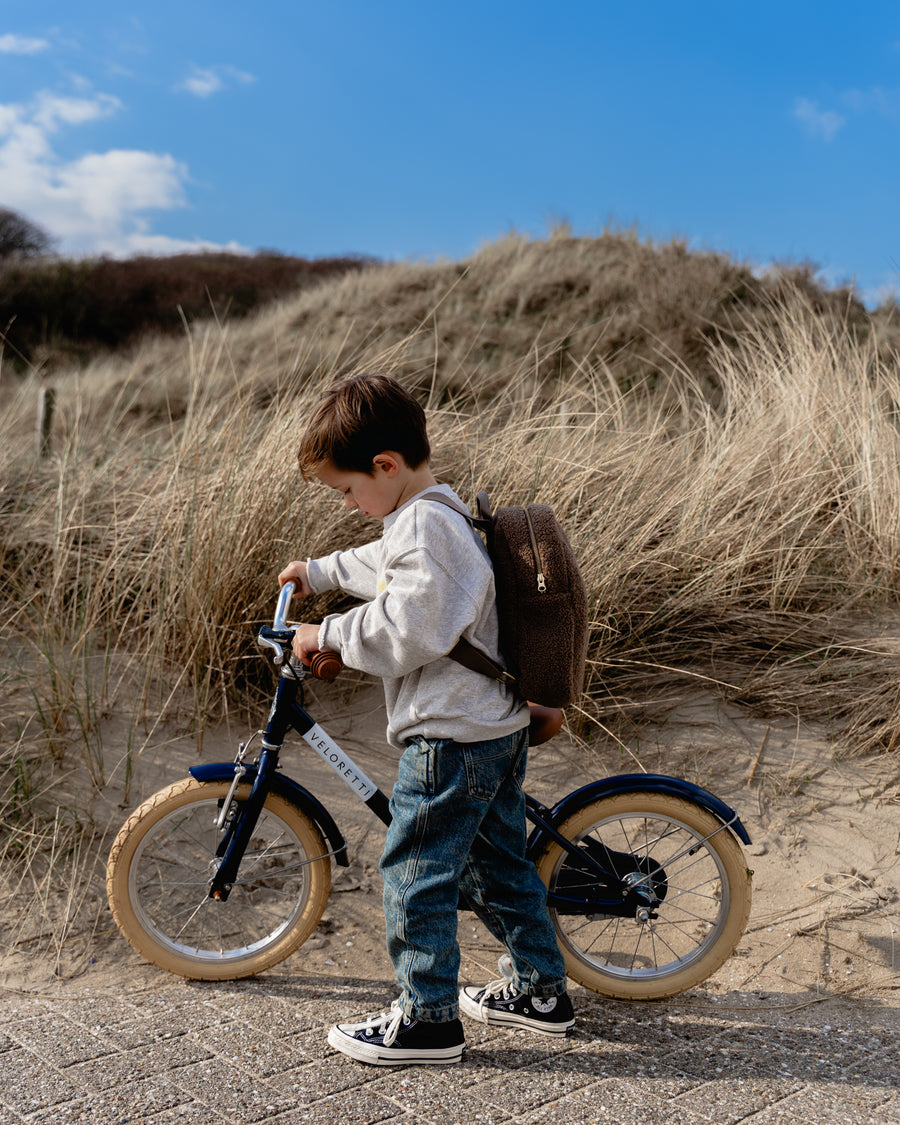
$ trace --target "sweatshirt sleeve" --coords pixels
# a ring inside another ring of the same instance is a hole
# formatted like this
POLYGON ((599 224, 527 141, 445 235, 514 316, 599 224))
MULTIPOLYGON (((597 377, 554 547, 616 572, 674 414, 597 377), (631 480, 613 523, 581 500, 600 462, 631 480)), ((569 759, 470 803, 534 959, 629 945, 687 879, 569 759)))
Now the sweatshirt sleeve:
POLYGON ((380 541, 376 540, 360 547, 345 551, 338 551, 321 558, 307 561, 307 578, 314 593, 319 593, 333 589, 339 589, 355 597, 369 601, 377 595, 377 560, 380 541))
POLYGON ((477 615, 479 602, 425 547, 419 546, 393 559, 384 573, 383 587, 372 600, 345 613, 326 617, 319 631, 319 646, 338 651, 348 666, 383 677, 401 677, 447 654, 477 615))

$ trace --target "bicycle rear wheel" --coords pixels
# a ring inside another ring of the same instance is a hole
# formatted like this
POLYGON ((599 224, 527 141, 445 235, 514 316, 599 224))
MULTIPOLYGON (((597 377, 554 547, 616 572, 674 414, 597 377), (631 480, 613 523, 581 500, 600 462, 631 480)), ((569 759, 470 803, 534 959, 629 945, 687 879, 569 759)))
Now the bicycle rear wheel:
POLYGON ((591 899, 610 898, 598 886, 598 876, 551 840, 537 861, 538 872, 550 891, 584 903, 585 907, 549 908, 569 977, 600 994, 621 999, 658 999, 678 994, 708 978, 731 955, 747 923, 751 899, 750 875, 736 840, 711 813, 687 801, 661 793, 634 792, 599 799, 579 810, 557 827, 562 836, 578 844, 592 859, 617 872, 624 883, 648 888, 656 900, 643 920, 638 919, 634 906, 616 911, 590 905, 591 899))
MULTIPOLYGON (((205 783, 187 779, 169 786, 144 802, 123 825, 114 842, 107 867, 107 890, 110 907, 121 932, 139 953, 163 969, 191 979, 222 980, 254 975, 284 960, 310 936, 323 912, 330 892, 331 866, 320 831, 304 813, 276 794, 269 794, 227 901, 212 900, 207 894, 221 832, 215 825, 230 786, 227 782, 205 783)), ((246 800, 250 786, 239 786, 236 801, 246 800)))

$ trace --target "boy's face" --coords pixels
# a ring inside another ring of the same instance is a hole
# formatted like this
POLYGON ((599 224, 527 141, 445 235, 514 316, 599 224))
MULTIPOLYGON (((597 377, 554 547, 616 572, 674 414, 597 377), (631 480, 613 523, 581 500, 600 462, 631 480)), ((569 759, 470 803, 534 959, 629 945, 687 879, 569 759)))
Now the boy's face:
POLYGON ((320 466, 313 475, 324 484, 341 493, 346 507, 358 510, 361 514, 382 520, 397 508, 403 487, 403 483, 399 476, 399 468, 395 460, 389 456, 379 455, 373 460, 373 474, 340 470, 330 463, 320 466))

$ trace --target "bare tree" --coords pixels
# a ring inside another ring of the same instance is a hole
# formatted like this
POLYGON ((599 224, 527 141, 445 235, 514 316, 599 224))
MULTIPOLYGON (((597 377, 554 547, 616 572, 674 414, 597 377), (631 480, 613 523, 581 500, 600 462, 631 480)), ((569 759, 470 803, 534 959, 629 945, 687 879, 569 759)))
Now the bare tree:
POLYGON ((52 239, 42 228, 18 213, 9 209, 0 207, 0 259, 14 256, 33 257, 46 253, 51 248, 52 239))

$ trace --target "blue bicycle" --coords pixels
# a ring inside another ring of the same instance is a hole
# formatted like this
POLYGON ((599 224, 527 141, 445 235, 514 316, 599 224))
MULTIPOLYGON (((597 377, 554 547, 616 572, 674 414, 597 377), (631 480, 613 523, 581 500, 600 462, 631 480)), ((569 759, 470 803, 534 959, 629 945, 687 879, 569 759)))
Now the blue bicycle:
MULTIPOLYGON (((258 640, 281 670, 265 729, 240 745, 234 761, 194 766, 188 776, 148 798, 129 816, 114 841, 107 868, 107 897, 118 927, 139 954, 168 971, 193 979, 225 980, 261 973, 294 953, 316 928, 330 894, 332 864, 348 865, 346 841, 330 813, 310 791, 278 767, 286 735, 294 729, 384 824, 391 821, 387 797, 304 708, 303 679, 317 671, 331 678, 334 654, 317 654, 308 670, 289 653, 293 632, 285 620, 294 585, 288 582, 280 593, 272 626, 261 629, 258 640), (247 751, 257 736, 260 750, 252 759, 247 751)), ((685 781, 661 775, 635 774, 606 777, 571 792, 550 808, 527 796, 527 815, 532 826, 527 849, 548 889, 548 903, 569 977, 601 995, 630 1000, 664 998, 695 986, 717 970, 733 951, 750 916, 751 882, 740 845, 751 842, 736 812, 706 790, 685 781)))

